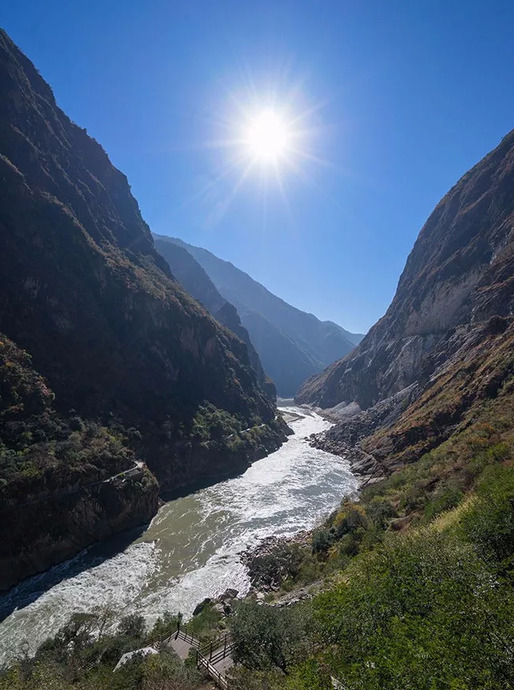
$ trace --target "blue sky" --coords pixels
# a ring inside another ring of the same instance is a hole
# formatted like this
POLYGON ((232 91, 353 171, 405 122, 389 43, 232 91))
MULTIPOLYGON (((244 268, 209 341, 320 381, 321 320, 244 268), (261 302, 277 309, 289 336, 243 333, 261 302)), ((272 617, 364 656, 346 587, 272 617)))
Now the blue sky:
POLYGON ((155 232, 179 236, 233 262, 292 304, 354 331, 365 331, 384 313, 393 295, 406 258, 421 227, 435 204, 463 173, 493 147, 513 126, 514 3, 509 1, 405 0, 234 0, 92 0, 84 2, 19 0, 1 4, 0 23, 50 83, 60 106, 104 146, 114 164, 126 174, 146 220, 155 232), (282 169, 282 187, 271 174, 265 185, 253 171, 235 191, 244 166, 229 167, 235 147, 211 145, 236 134, 239 105, 268 104, 271 89, 276 103, 305 116, 303 148, 308 154, 297 171, 282 169))

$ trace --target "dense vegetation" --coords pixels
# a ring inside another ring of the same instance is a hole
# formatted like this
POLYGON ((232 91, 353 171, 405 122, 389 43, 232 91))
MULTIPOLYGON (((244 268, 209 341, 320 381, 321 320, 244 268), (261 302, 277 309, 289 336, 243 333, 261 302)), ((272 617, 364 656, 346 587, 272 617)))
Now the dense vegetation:
POLYGON ((339 680, 346 690, 437 690, 445 688, 497 690, 514 686, 514 468, 494 459, 482 474, 475 490, 458 508, 445 513, 428 525, 400 534, 384 530, 384 515, 375 499, 352 507, 347 505, 338 513, 335 530, 314 534, 311 558, 325 566, 313 568, 317 577, 330 572, 327 589, 308 602, 289 610, 244 603, 232 624, 238 655, 244 666, 262 675, 238 670, 236 688, 331 689, 331 676, 339 680))
POLYGON ((54 408, 54 395, 43 378, 34 370, 30 355, 16 346, 12 341, 0 333, 0 507, 6 508, 19 502, 28 502, 49 492, 81 484, 97 482, 133 467, 135 460, 134 453, 126 446, 126 440, 130 433, 120 427, 108 429, 91 420, 84 421, 72 409, 67 415, 59 414, 54 408))
POLYGON ((7 671, 0 672, 0 690, 192 690, 200 685, 202 677, 191 664, 184 666, 172 652, 165 649, 158 655, 136 655, 114 672, 114 668, 124 653, 150 646, 163 639, 176 629, 176 619, 168 615, 158 620, 151 631, 146 631, 143 619, 136 615, 128 616, 114 625, 109 610, 93 615, 77 615, 52 638, 42 645, 34 658, 23 657, 7 671))

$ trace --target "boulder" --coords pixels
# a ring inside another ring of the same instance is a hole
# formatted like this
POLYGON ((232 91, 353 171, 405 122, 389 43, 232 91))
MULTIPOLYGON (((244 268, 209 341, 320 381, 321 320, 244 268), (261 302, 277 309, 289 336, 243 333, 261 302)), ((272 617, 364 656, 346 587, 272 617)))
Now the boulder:
POLYGON ((195 616, 199 614, 203 611, 206 606, 212 602, 212 599, 207 597, 201 602, 196 606, 193 612, 193 616, 195 616))

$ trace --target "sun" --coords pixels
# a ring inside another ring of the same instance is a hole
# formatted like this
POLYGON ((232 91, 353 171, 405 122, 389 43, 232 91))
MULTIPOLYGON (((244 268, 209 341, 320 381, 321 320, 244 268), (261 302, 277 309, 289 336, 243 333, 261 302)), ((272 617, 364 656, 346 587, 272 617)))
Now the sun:
POLYGON ((248 119, 243 131, 243 144, 250 157, 256 162, 263 164, 276 163, 285 157, 290 151, 293 135, 290 125, 280 113, 272 108, 265 108, 248 119))
POLYGON ((325 106, 325 102, 314 102, 308 98, 305 89, 305 79, 301 76, 293 82, 285 81, 290 72, 288 66, 277 70, 277 76, 269 78, 269 83, 258 85, 250 72, 245 70, 239 86, 226 92, 227 100, 216 116, 212 108, 212 137, 205 145, 211 150, 220 149, 223 153, 223 159, 214 153, 211 160, 216 163, 221 162, 217 174, 211 177, 195 196, 195 200, 204 198, 209 205, 215 200, 212 216, 218 223, 239 194, 253 193, 263 208, 263 219, 267 217, 269 201, 274 203, 281 199, 289 217, 294 218, 294 205, 288 197, 298 183, 317 186, 309 169, 329 164, 319 154, 324 127, 321 117, 321 111, 325 106))

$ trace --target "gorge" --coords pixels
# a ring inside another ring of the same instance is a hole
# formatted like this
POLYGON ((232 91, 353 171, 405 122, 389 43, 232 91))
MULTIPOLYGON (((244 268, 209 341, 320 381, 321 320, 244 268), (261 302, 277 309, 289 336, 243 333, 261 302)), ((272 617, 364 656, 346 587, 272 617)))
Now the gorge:
MULTIPOLYGON (((457 181, 430 213, 406 261, 390 306, 365 337, 291 306, 232 263, 184 240, 150 231, 124 174, 114 167, 104 149, 58 107, 50 87, 5 32, 0 30, 0 593, 0 690, 206 690, 204 651, 228 646, 234 665, 215 681, 231 690, 511 690, 514 686, 514 130, 457 181), (177 656, 167 642, 188 623, 204 653, 177 656)), ((209 207, 201 229, 207 246, 231 234, 209 224, 234 203, 255 231, 253 199, 233 199, 254 166, 263 190, 272 181, 283 201, 286 188, 280 171, 291 168, 295 130, 286 114, 262 102, 250 118, 249 165, 230 194, 225 167, 203 174, 216 158, 212 141, 203 156, 165 177, 172 158, 167 136, 156 134, 145 184, 152 187, 160 175, 177 187, 182 227, 173 228, 174 213, 153 211, 152 229, 195 238, 189 225, 209 207), (185 194, 198 186, 204 194, 185 194)), ((347 227, 357 183, 336 192, 334 167, 314 219, 297 194, 297 226, 310 217, 308 260, 316 281, 343 265, 342 255, 368 241, 366 225, 372 217, 394 247, 395 235, 378 211, 379 190, 368 188, 367 208, 347 227), (331 246, 322 230, 336 213, 341 237, 331 246)), ((189 103, 200 75, 177 97, 166 69, 157 61, 167 91, 162 110, 184 108, 175 120, 177 142, 192 113, 189 103)), ((281 242, 277 213, 274 227, 259 235, 265 261, 281 242)), ((138 46, 139 33, 127 36, 146 81, 153 77, 138 46)), ((383 275, 366 256, 366 270, 375 291, 382 290, 383 275)), ((404 184, 393 201, 405 214, 412 189, 404 184)), ((186 34, 187 50, 173 75, 194 63, 186 34)), ((366 174, 379 164, 382 152, 372 146, 366 174)), ((212 58, 201 40, 201 71, 212 58)), ((168 22, 164 39, 167 46, 176 23, 168 22)), ((304 251, 287 246, 286 261, 304 251)), ((390 126, 380 109, 382 133, 390 126)), ((416 33, 407 32, 422 53, 416 33)), ((460 86, 450 73, 452 91, 460 86)))

